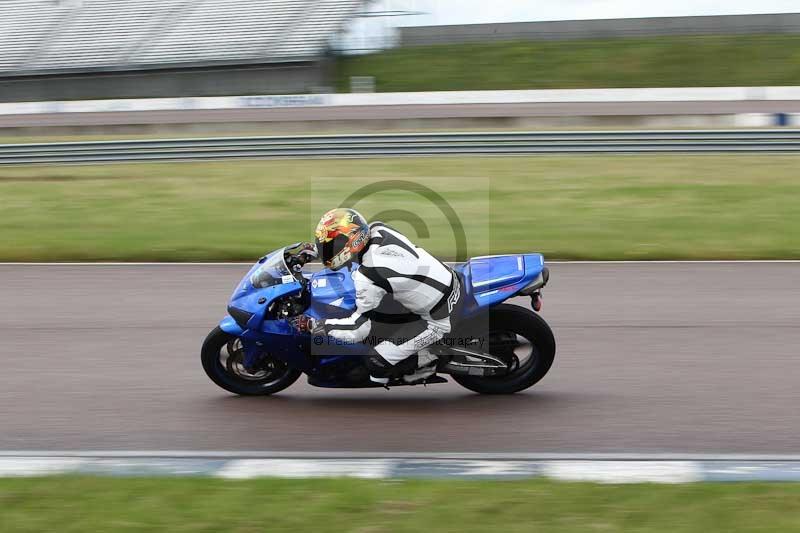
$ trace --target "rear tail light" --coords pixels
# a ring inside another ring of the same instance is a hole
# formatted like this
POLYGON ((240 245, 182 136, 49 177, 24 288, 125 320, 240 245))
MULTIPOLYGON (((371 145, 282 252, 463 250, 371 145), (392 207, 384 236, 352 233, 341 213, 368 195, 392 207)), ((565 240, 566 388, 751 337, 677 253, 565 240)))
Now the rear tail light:
POLYGON ((540 311, 542 307, 542 298, 541 293, 536 292, 538 293, 534 293, 531 297, 531 304, 534 311, 539 312, 541 312, 540 311))

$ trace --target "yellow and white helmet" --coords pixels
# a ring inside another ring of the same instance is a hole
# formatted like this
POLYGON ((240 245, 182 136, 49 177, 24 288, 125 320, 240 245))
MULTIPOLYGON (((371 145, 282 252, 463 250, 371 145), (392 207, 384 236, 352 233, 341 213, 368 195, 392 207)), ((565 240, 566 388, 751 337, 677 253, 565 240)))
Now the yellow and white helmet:
POLYGON ((345 208, 336 208, 325 213, 316 228, 315 236, 317 251, 324 265, 329 268, 336 270, 350 264, 367 245, 369 238, 369 227, 365 218, 359 213, 353 209, 345 208))

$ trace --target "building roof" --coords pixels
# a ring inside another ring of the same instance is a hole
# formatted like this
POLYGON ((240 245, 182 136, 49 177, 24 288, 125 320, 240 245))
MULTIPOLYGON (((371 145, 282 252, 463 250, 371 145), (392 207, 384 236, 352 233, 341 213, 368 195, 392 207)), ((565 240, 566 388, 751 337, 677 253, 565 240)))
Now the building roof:
POLYGON ((332 39, 363 5, 362 0, 6 0, 0 3, 0 75, 102 70, 139 70, 157 68, 173 68, 214 64, 256 64, 318 60, 326 53, 332 39))

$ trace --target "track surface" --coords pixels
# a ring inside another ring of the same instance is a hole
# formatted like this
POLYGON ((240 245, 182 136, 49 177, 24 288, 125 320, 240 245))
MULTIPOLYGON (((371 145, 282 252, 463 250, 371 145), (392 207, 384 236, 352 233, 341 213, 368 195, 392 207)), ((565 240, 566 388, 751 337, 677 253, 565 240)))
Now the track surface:
POLYGON ((207 380, 199 364, 198 349, 205 335, 223 314, 228 295, 247 267, 202 265, 54 266, 0 265, 0 363, 0 449, 131 449, 460 452, 797 452, 800 439, 800 409, 796 406, 800 373, 800 263, 740 263, 660 264, 556 264, 545 297, 544 316, 553 326, 559 346, 556 362, 547 378, 527 393, 501 398, 474 395, 456 385, 352 391, 314 389, 301 381, 277 397, 239 398, 228 395, 207 380))

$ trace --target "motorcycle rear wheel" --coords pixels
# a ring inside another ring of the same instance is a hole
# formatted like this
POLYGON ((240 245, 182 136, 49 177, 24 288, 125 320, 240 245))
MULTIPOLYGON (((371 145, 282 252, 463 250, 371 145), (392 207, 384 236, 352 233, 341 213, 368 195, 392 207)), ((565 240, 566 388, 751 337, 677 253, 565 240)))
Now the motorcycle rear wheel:
POLYGON ((208 377, 221 388, 238 395, 247 396, 260 396, 273 394, 281 391, 293 384, 302 375, 301 371, 291 368, 279 361, 268 358, 263 360, 258 371, 249 373, 242 364, 243 352, 238 338, 217 327, 208 334, 203 344, 201 352, 201 359, 203 367, 208 377))
MULTIPOLYGON (((501 304, 491 309, 489 317, 489 339, 499 337, 523 339, 530 344, 530 352, 524 360, 520 360, 517 368, 505 375, 488 377, 451 374, 452 379, 469 390, 483 394, 512 394, 526 389, 534 385, 545 376, 553 364, 556 348, 555 340, 552 331, 546 322, 537 314, 523 307, 507 304, 501 304)), ((474 328, 474 323, 461 328, 467 337, 474 328)), ((495 355, 492 350, 491 339, 489 353, 495 355)))

